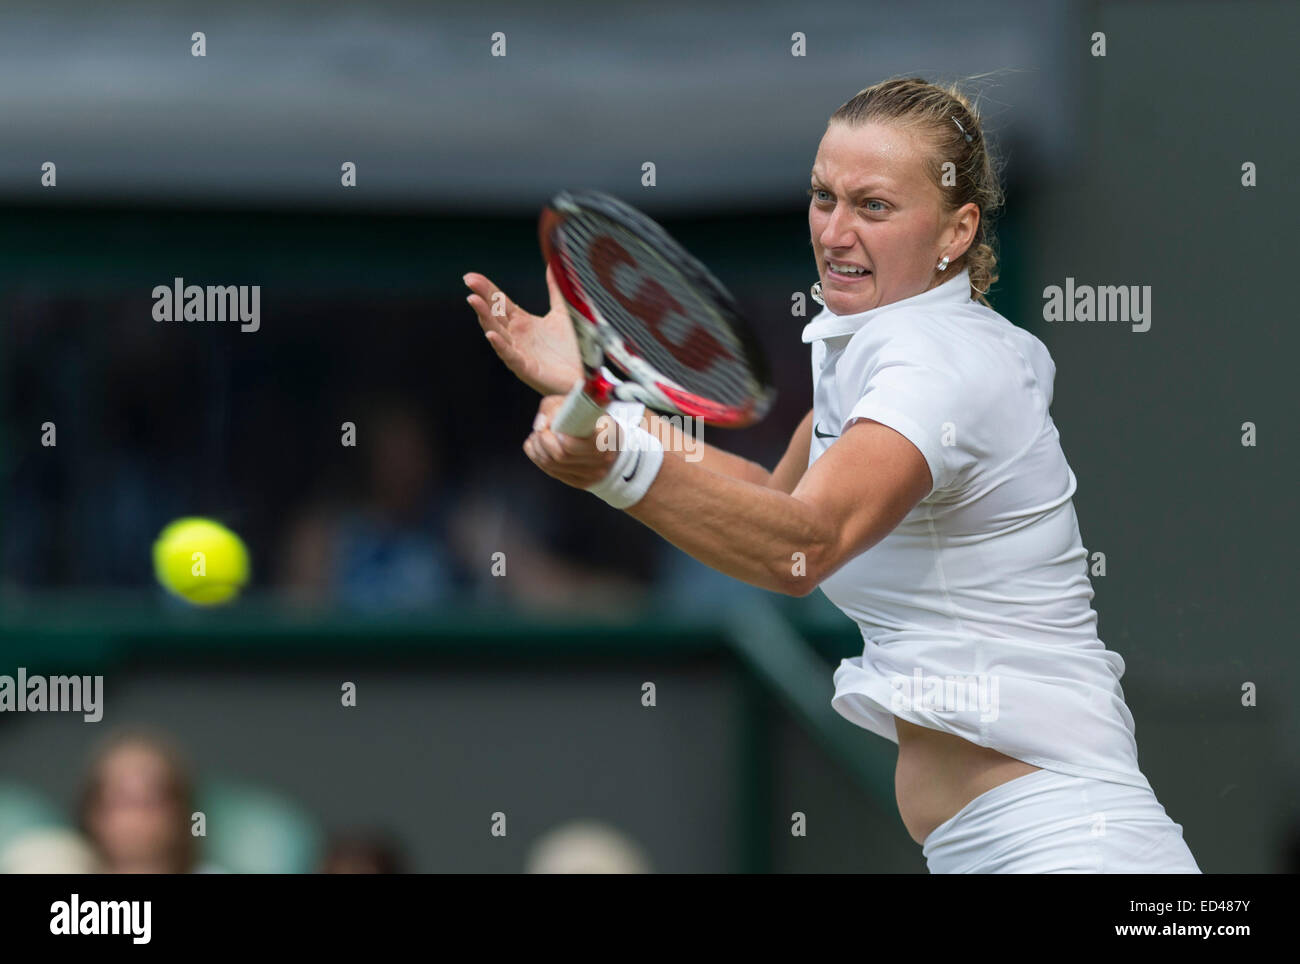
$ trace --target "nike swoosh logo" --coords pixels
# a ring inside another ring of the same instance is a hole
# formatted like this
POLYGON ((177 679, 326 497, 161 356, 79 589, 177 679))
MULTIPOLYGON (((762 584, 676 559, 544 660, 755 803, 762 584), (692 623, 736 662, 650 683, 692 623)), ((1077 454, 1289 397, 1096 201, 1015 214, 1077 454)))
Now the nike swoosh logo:
POLYGON ((814 433, 816 437, 821 438, 837 438, 840 436, 820 432, 819 427, 814 423, 814 433))
POLYGON ((638 451, 637 453, 636 460, 628 473, 623 477, 623 481, 630 482, 632 478, 635 474, 639 466, 642 456, 642 452, 638 451))

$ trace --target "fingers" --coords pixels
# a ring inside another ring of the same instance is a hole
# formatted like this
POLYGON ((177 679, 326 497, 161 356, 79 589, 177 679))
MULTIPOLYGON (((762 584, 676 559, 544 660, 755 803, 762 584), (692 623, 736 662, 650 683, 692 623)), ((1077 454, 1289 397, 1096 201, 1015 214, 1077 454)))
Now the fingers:
MULTIPOLYGON (((557 463, 567 463, 569 453, 560 437, 554 433, 543 430, 534 434, 541 449, 550 460, 557 463)), ((578 458, 572 461, 577 462, 578 458)))
POLYGON ((482 329, 487 334, 494 332, 506 337, 508 331, 503 317, 493 316, 488 304, 480 295, 472 294, 466 297, 466 301, 474 311, 482 329))
POLYGON ((593 438, 578 438, 554 432, 547 429, 533 431, 532 436, 536 440, 541 451, 551 460, 572 469, 585 469, 607 466, 613 459, 613 453, 602 451, 594 444, 593 438))
MULTIPOLYGON (((497 285, 484 275, 476 272, 469 272, 462 276, 463 282, 475 293, 490 303, 493 295, 501 290, 497 285)), ((506 301, 513 305, 507 296, 506 301)))
POLYGON ((576 457, 566 451, 562 442, 553 433, 533 433, 524 442, 523 449, 528 458, 549 476, 576 488, 586 489, 602 481, 608 474, 613 463, 613 453, 596 453, 592 456, 576 457))
POLYGON ((617 455, 616 451, 605 451, 598 447, 594 438, 578 438, 553 432, 549 429, 551 414, 563 400, 563 396, 547 396, 533 422, 533 431, 525 441, 523 447, 525 454, 547 474, 574 487, 587 488, 604 479, 617 455))
MULTIPOLYGON (((544 418, 548 424, 554 413, 566 400, 566 396, 562 395, 548 395, 543 398, 539 404, 539 418, 544 418)), ((535 424, 535 428, 539 427, 535 424)))
POLYGON ((481 323, 485 330, 505 330, 506 321, 519 308, 498 286, 485 276, 475 272, 469 272, 464 275, 462 279, 472 293, 466 299, 479 317, 481 323))

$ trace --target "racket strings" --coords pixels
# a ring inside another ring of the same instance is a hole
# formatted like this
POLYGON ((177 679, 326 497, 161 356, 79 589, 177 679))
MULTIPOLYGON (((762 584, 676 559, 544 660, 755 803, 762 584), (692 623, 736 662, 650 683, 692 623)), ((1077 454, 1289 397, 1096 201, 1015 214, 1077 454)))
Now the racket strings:
POLYGON ((743 407, 761 395, 765 387, 754 377, 730 323, 709 300, 700 296, 681 270, 654 252, 645 242, 613 220, 585 213, 566 217, 561 234, 567 258, 590 304, 623 340, 623 351, 635 357, 629 359, 616 349, 607 351, 617 366, 625 369, 639 357, 662 377, 689 392, 728 406, 743 407))

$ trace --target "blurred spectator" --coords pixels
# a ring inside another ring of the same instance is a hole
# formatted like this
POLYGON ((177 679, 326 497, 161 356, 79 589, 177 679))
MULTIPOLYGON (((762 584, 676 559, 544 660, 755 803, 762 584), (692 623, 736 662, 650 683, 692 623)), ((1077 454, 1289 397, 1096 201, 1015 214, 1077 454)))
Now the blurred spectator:
POLYGON ((190 822, 193 811, 193 786, 188 766, 177 749, 168 740, 141 730, 112 735, 92 759, 78 809, 82 828, 92 845, 105 873, 185 873, 216 869, 198 866, 198 840, 192 835, 190 822))
POLYGON ((336 835, 329 840, 320 869, 321 874, 397 874, 406 873, 406 863, 394 841, 382 834, 353 834, 336 835))
POLYGON ((364 454, 367 472, 365 493, 355 506, 336 510, 319 506, 298 519, 290 532, 283 577, 293 600, 306 603, 335 602, 349 608, 373 611, 394 611, 428 606, 452 598, 465 579, 444 538, 448 495, 440 483, 434 451, 420 417, 401 404, 386 403, 357 423, 357 446, 364 454))
POLYGON ((526 865, 526 872, 534 874, 633 874, 650 872, 650 864, 643 850, 629 836, 598 821, 581 820, 565 824, 546 833, 531 846, 526 865))
POLYGON ((644 590, 637 581, 594 566, 569 561, 549 551, 547 524, 555 525, 537 493, 537 480, 525 465, 476 474, 464 481, 472 495, 458 500, 443 481, 424 418, 402 402, 388 401, 372 406, 371 414, 357 423, 358 447, 365 452, 366 488, 354 505, 319 505, 296 520, 289 535, 283 577, 290 600, 313 605, 331 601, 350 609, 377 612, 415 610, 477 595, 482 600, 500 598, 535 606, 621 609, 640 601, 644 590))

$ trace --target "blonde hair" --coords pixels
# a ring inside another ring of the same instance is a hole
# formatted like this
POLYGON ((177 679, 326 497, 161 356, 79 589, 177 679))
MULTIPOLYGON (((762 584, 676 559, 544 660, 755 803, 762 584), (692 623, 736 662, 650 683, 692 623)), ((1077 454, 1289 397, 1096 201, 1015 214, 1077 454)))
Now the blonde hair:
POLYGON ((986 142, 977 108, 955 84, 945 88, 918 78, 892 78, 862 90, 834 112, 829 121, 856 126, 870 122, 894 123, 919 130, 933 149, 926 160, 926 171, 944 198, 947 211, 952 212, 970 202, 977 205, 980 215, 978 228, 969 248, 953 265, 954 270, 969 269, 972 298, 989 305, 986 294, 998 278, 996 241, 991 222, 1003 203, 1003 193, 994 161, 986 142), (955 167, 955 184, 943 184, 943 167, 949 161, 955 167))

